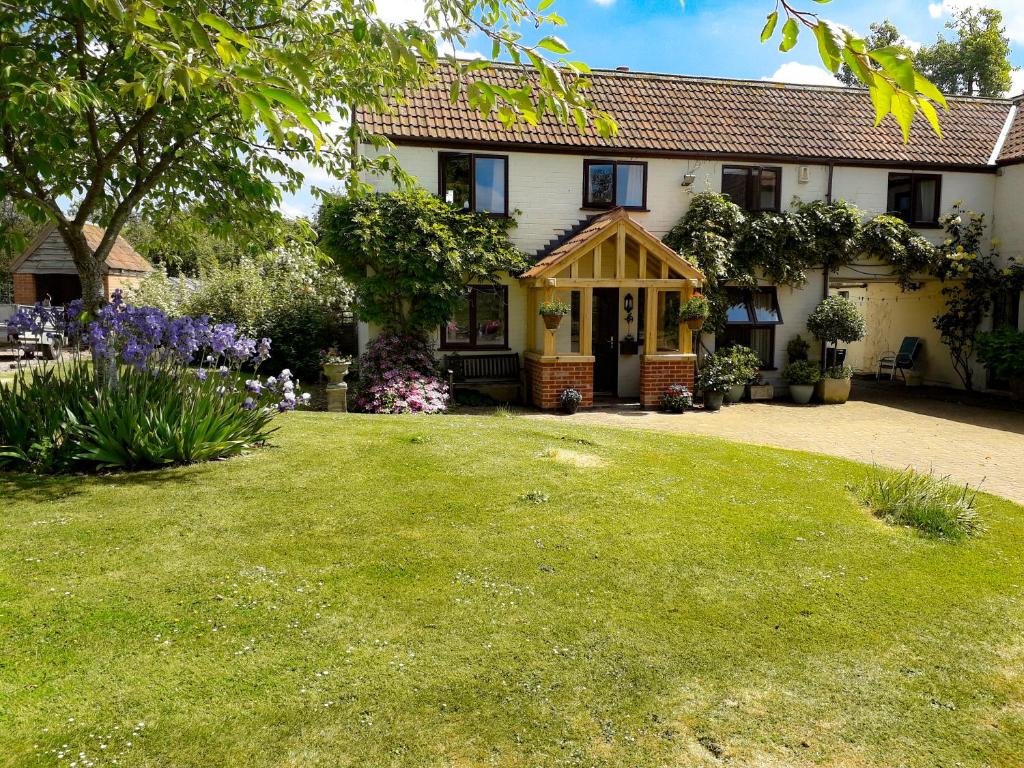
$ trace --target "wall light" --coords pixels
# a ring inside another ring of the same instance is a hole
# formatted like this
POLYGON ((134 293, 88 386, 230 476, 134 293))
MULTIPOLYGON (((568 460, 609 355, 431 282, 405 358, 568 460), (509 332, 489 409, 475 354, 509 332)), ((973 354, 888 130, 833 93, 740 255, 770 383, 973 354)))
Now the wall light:
POLYGON ((693 185, 696 179, 696 175, 693 173, 686 173, 683 177, 681 184, 682 187, 689 187, 693 185))

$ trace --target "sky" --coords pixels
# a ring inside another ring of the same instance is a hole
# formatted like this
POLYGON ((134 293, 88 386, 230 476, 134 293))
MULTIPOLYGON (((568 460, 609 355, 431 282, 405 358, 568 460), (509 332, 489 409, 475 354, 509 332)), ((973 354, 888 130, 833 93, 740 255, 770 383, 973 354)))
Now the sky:
MULTIPOLYGON (((759 36, 766 15, 775 7, 773 0, 643 0, 556 0, 549 10, 558 12, 567 23, 554 31, 573 49, 569 58, 583 61, 592 67, 609 68, 624 66, 639 71, 833 85, 838 82, 822 67, 813 38, 803 34, 797 46, 786 55, 778 51, 777 43, 759 44, 759 36)), ((889 18, 912 44, 932 43, 956 7, 984 5, 1001 9, 1013 49, 1011 63, 1024 68, 1024 0, 988 0, 982 3, 959 0, 834 0, 827 4, 796 0, 795 8, 817 11, 822 16, 866 35, 869 23, 889 18)), ((310 184, 326 188, 337 186, 315 169, 311 169, 304 189, 286 197, 281 210, 288 215, 310 215, 317 205, 309 191, 310 184)), ((378 12, 384 20, 397 23, 421 14, 421 0, 377 0, 378 12)), ((464 55, 477 56, 490 49, 481 34, 469 40, 464 55)), ((1024 93, 1024 69, 1014 72, 1013 94, 1024 93)))

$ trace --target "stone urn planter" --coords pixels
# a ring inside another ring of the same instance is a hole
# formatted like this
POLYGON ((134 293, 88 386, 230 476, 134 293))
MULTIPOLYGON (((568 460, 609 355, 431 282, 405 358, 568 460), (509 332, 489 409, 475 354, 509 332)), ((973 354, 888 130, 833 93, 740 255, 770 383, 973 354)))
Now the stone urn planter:
POLYGON ((722 408, 725 392, 713 392, 705 391, 703 399, 704 406, 704 410, 709 411, 717 411, 722 408))
POLYGON ((323 372, 329 384, 333 385, 342 383, 350 368, 350 363, 327 363, 322 366, 323 372))
POLYGON ((725 402, 732 404, 741 402, 745 392, 745 385, 740 384, 731 387, 725 394, 725 402))
POLYGON ((791 384, 789 387, 789 392, 792 399, 795 403, 803 405, 810 403, 815 391, 815 385, 811 384, 791 384))
POLYGON ((821 401, 827 404, 842 404, 847 402, 849 398, 851 390, 851 379, 847 378, 842 379, 828 378, 823 378, 816 386, 816 393, 821 401))

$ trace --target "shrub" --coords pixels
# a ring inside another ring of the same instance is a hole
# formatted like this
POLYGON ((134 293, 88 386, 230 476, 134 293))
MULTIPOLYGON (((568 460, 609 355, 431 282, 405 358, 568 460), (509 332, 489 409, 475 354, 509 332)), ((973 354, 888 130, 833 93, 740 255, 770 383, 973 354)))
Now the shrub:
POLYGON ((818 340, 836 345, 841 341, 849 343, 862 339, 866 332, 866 322, 853 301, 843 296, 835 295, 828 297, 821 302, 807 319, 807 328, 818 340))
POLYGON ((661 396, 661 408, 672 413, 682 413, 688 408, 692 407, 692 395, 688 387, 682 384, 671 384, 661 396))
POLYGON ((978 358, 989 366, 994 373, 1001 378, 1011 380, 1024 377, 1024 332, 1017 331, 1011 328, 1003 328, 979 335, 976 344, 978 358))
POLYGON ((957 539, 982 532, 983 527, 975 509, 976 492, 967 485, 961 486, 951 483, 948 477, 937 477, 931 472, 925 476, 909 469, 899 472, 873 467, 865 480, 853 488, 859 500, 877 516, 895 525, 914 527, 929 535, 942 538, 957 539))
POLYGON ((561 406, 568 409, 577 408, 582 401, 582 395, 576 388, 566 388, 560 393, 559 400, 561 406))
POLYGON ((85 323, 78 319, 73 322, 90 345, 97 369, 79 359, 53 369, 19 370, 11 384, 0 388, 0 467, 48 473, 112 468, 139 469, 229 457, 265 442, 273 430, 268 425, 276 413, 292 409, 306 400, 286 370, 279 377, 242 379, 238 372, 243 365, 257 367, 269 357, 270 341, 241 337, 231 325, 212 324, 205 318, 169 318, 158 309, 126 306, 116 292, 113 301, 85 323), (188 367, 196 359, 201 360, 198 370, 188 367))
POLYGON ((733 385, 744 385, 752 381, 756 378, 761 367, 761 361, 758 355, 750 348, 740 345, 733 345, 717 353, 722 361, 733 373, 733 385))
POLYGON ((360 357, 359 382, 355 401, 359 408, 369 413, 438 413, 447 410, 449 399, 448 387, 437 375, 437 366, 429 342, 421 335, 403 335, 382 333, 369 343, 364 354, 360 357))
POLYGON ((836 365, 826 368, 823 375, 827 379, 836 379, 840 380, 853 378, 854 369, 848 365, 836 365))
POLYGON ((782 372, 782 379, 788 385, 815 385, 821 378, 821 373, 817 364, 804 360, 798 360, 788 364, 782 372))
POLYGON ((791 363, 799 361, 804 361, 808 360, 810 345, 802 336, 798 335, 792 338, 788 343, 786 349, 788 361, 791 363))
POLYGON ((695 384, 697 388, 705 392, 724 392, 736 384, 735 373, 733 368, 720 352, 708 354, 704 359, 697 373, 695 384))

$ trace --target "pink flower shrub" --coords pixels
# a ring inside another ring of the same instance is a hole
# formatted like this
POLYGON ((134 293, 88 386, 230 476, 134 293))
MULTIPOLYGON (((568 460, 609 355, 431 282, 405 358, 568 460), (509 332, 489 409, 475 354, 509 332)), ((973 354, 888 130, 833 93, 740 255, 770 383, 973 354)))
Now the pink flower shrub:
POLYGON ((449 399, 448 385, 437 376, 437 365, 427 341, 418 337, 381 334, 369 344, 360 359, 360 381, 355 404, 362 410, 371 413, 437 413, 447 411, 449 399))

